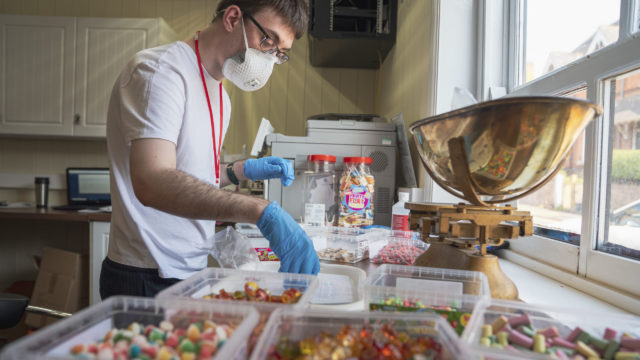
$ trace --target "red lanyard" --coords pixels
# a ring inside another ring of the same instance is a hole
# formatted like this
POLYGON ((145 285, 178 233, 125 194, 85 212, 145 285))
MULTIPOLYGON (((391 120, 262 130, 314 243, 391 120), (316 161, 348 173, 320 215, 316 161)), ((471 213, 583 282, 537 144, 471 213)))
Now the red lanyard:
POLYGON ((218 148, 216 150, 216 142, 214 120, 212 109, 207 86, 205 79, 199 51, 198 40, 199 34, 199 30, 194 38, 195 42, 195 49, 202 81, 205 93, 210 116, 213 145, 214 162, 216 179, 215 180, 217 185, 220 180, 220 161, 219 157, 221 152, 221 147, 223 131, 223 105, 222 82, 219 83, 219 93, 220 115, 219 121, 220 123, 220 131, 218 144, 218 148))

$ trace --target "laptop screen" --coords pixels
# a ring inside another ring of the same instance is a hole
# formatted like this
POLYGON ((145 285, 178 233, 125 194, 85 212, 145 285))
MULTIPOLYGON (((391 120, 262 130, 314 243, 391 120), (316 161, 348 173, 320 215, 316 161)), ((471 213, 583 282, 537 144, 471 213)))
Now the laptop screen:
POLYGON ((71 205, 111 205, 110 192, 109 168, 67 168, 67 185, 68 203, 71 205))

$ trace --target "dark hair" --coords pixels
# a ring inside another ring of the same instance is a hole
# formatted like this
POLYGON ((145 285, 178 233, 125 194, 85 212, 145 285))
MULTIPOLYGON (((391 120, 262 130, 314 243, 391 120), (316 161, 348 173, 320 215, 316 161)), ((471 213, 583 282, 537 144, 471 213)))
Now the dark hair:
POLYGON ((218 15, 228 7, 232 5, 236 5, 243 11, 253 15, 266 8, 271 8, 278 14, 295 33, 295 38, 298 39, 302 37, 306 29, 308 21, 308 8, 305 0, 221 0, 217 8, 216 13, 212 21, 215 21, 218 15))

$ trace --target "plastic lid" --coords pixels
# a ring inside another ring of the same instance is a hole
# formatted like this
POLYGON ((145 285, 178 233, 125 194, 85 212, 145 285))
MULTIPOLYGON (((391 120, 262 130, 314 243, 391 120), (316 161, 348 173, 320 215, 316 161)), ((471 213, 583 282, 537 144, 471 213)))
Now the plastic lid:
POLYGON ((359 163, 372 164, 373 160, 372 158, 368 157, 344 157, 344 163, 359 163))
POLYGON ((331 155, 319 154, 313 154, 307 156, 307 161, 326 161, 334 163, 336 162, 336 157, 331 155))
POLYGON ((410 194, 406 192, 399 192, 398 195, 399 201, 402 202, 408 202, 410 197, 410 194))

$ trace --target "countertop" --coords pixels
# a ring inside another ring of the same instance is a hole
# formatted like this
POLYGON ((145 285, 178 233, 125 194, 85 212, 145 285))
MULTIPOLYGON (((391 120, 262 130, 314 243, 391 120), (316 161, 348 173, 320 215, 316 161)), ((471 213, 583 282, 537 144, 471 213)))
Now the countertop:
POLYGON ((62 221, 85 222, 97 221, 106 222, 110 222, 111 214, 107 212, 89 212, 69 211, 55 210, 51 208, 37 208, 33 207, 19 208, 9 208, 5 207, 0 209, 0 220, 4 219, 29 220, 53 220, 62 221))

